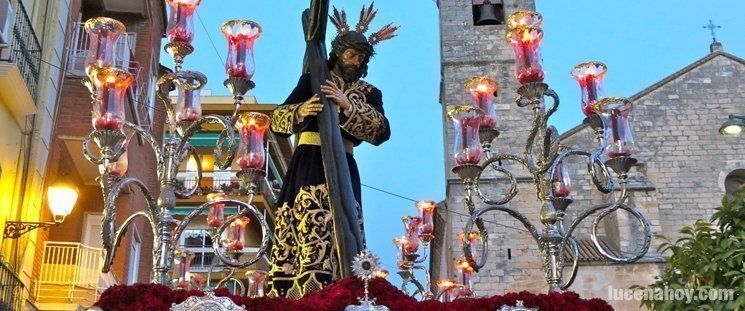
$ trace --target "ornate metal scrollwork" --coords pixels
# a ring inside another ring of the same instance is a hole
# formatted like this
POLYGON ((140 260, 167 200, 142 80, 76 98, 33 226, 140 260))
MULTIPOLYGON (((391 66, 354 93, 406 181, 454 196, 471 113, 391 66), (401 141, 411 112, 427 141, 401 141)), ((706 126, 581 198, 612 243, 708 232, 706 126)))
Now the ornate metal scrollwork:
POLYGON ((482 166, 462 165, 454 167, 453 171, 463 179, 465 191, 465 204, 471 216, 464 228, 464 233, 471 232, 475 222, 481 234, 482 254, 476 262, 470 243, 464 243, 463 250, 465 257, 476 271, 484 267, 488 259, 488 240, 482 217, 486 213, 493 211, 504 212, 521 223, 534 238, 541 252, 545 276, 551 292, 568 288, 575 279, 578 266, 579 244, 571 234, 585 218, 597 213, 592 223, 591 238, 596 249, 608 260, 618 263, 632 263, 642 258, 647 251, 651 241, 651 227, 647 219, 637 210, 625 204, 628 198, 627 185, 627 172, 637 161, 630 157, 617 157, 604 162, 599 159, 602 149, 602 123, 598 124, 599 118, 589 118, 584 122, 592 125, 601 144, 599 148, 590 152, 578 149, 571 149, 560 145, 558 133, 554 127, 547 125, 548 119, 559 107, 559 96, 544 83, 528 83, 520 87, 515 102, 520 107, 532 106, 533 117, 523 156, 507 153, 490 154, 491 141, 481 141, 487 157, 482 166), (564 213, 573 200, 554 196, 555 188, 552 179, 560 162, 571 156, 586 157, 587 169, 597 190, 604 194, 620 188, 620 193, 611 203, 592 207, 580 214, 566 230, 564 226, 564 213), (619 209, 629 212, 640 224, 644 232, 644 241, 641 249, 625 257, 619 257, 607 250, 597 237, 597 227, 602 219, 619 209), (505 205, 511 201, 517 193, 517 181, 515 175, 502 165, 502 161, 514 161, 520 163, 528 171, 536 190, 537 199, 541 204, 540 220, 544 227, 540 231, 521 213, 505 205), (480 186, 484 171, 490 168, 508 179, 508 191, 499 198, 490 198, 482 190, 480 186), (473 190, 486 206, 476 209, 472 197, 473 190), (552 97, 553 102, 549 108, 545 109, 544 96, 552 97), (609 168, 615 172, 618 178, 618 184, 614 184, 609 168), (571 254, 571 265, 565 263, 564 252, 571 254), (565 281, 563 274, 564 268, 569 268, 569 274, 565 281), (542 143, 535 144, 541 137, 542 143))
POLYGON ((49 228, 57 223, 51 222, 28 222, 6 221, 3 236, 5 238, 16 239, 25 234, 33 230, 40 228, 49 228))
POLYGON ((179 304, 174 303, 170 309, 172 311, 245 311, 246 309, 241 306, 237 305, 228 297, 216 297, 214 293, 207 291, 203 297, 196 296, 192 296, 179 304))

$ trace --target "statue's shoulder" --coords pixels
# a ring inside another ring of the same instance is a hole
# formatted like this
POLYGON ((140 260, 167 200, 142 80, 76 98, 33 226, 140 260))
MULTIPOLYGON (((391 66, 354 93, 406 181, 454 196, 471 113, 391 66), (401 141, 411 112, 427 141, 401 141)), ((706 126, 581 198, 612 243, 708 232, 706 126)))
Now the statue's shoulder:
POLYGON ((360 79, 354 84, 357 84, 357 87, 361 89, 366 93, 371 93, 375 91, 378 91, 379 93, 379 89, 378 89, 373 85, 364 80, 360 79))

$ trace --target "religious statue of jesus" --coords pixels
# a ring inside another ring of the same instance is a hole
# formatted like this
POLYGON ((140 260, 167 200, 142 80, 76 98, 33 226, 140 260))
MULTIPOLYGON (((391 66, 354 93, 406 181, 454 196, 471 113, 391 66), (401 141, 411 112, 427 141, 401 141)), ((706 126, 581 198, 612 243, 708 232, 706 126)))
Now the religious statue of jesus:
MULTIPOLYGON (((310 74, 304 74, 288 98, 273 112, 271 130, 278 135, 285 137, 295 135, 298 142, 278 198, 274 230, 275 241, 270 256, 269 295, 275 297, 288 297, 296 299, 332 283, 338 274, 338 261, 335 257, 333 237, 333 223, 323 165, 317 115, 323 110, 318 94, 313 94, 310 74)), ((374 48, 377 43, 394 37, 398 27, 387 25, 367 38, 364 34, 377 12, 371 4, 368 8, 363 7, 358 24, 352 31, 346 21, 346 13, 335 9, 330 21, 337 27, 337 35, 334 40, 327 64, 332 77, 321 86, 321 90, 326 98, 336 104, 339 110, 339 129, 343 138, 352 186, 358 209, 360 232, 362 232, 361 187, 359 174, 352 150, 364 141, 377 146, 388 140, 391 132, 383 107, 381 90, 362 80, 367 74, 369 60, 374 54, 374 48)))

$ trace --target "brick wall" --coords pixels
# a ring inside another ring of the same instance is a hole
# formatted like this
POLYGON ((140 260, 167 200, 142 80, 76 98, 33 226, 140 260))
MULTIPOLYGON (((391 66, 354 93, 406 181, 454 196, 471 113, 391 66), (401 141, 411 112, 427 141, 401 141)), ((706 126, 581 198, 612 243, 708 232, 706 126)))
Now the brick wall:
MULTIPOLYGON (((58 121, 55 129, 49 165, 50 176, 64 170, 69 173, 77 174, 77 170, 69 164, 73 155, 68 153, 61 137, 86 137, 92 129, 90 119, 91 109, 90 94, 77 77, 66 77, 59 105, 58 121)), ((152 59, 155 64, 159 63, 161 35, 164 31, 162 17, 162 1, 150 0, 147 3, 149 7, 148 11, 151 16, 144 17, 136 15, 105 15, 122 21, 126 26, 128 32, 137 32, 137 38, 134 50, 134 60, 138 61, 142 67, 140 74, 147 78, 151 72, 150 64, 152 59)), ((86 212, 102 212, 103 202, 100 186, 80 186, 81 196, 72 215, 62 224, 52 229, 49 240, 62 241, 82 241, 82 229, 86 212)), ((159 186, 155 170, 155 156, 147 143, 140 144, 135 137, 129 145, 128 152, 130 158, 128 176, 141 179, 157 198, 159 186)), ((149 224, 142 219, 134 222, 140 237, 141 245, 140 259, 132 263, 140 266, 137 281, 148 282, 151 278, 151 272, 153 239, 149 224)), ((117 201, 116 220, 120 225, 130 214, 146 208, 145 201, 137 190, 127 193, 123 193, 117 201)), ((132 240, 133 230, 128 230, 118 249, 112 270, 121 282, 128 282, 127 277, 129 250, 132 240)), ((162 108, 157 107, 154 114, 152 133, 158 140, 162 140, 165 115, 162 108)), ((83 20, 95 15, 100 15, 99 11, 91 12, 81 5, 80 0, 73 0, 71 4, 71 20, 78 20, 78 15, 82 15, 83 20)), ((131 108, 127 107, 127 119, 132 121, 131 108)), ((71 150, 71 152, 82 152, 82 150, 71 150)))

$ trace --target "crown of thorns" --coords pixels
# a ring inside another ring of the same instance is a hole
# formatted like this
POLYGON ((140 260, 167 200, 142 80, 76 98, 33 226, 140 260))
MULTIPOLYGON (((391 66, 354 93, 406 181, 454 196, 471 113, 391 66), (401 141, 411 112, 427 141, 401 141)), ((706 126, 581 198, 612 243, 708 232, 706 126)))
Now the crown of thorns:
MULTIPOLYGON (((334 42, 338 42, 342 38, 348 35, 352 35, 356 32, 354 35, 363 36, 364 38, 364 33, 367 32, 370 24, 377 14, 377 9, 374 8, 374 2, 372 2, 369 7, 363 6, 360 13, 360 18, 356 26, 354 31, 350 31, 350 27, 347 21, 346 13, 343 9, 340 11, 333 7, 333 15, 329 16, 332 23, 337 29, 337 33, 338 35, 334 42)), ((366 39, 370 46, 374 46, 383 41, 391 39, 396 36, 395 32, 399 29, 399 26, 393 26, 391 22, 376 32, 369 35, 366 39)))

